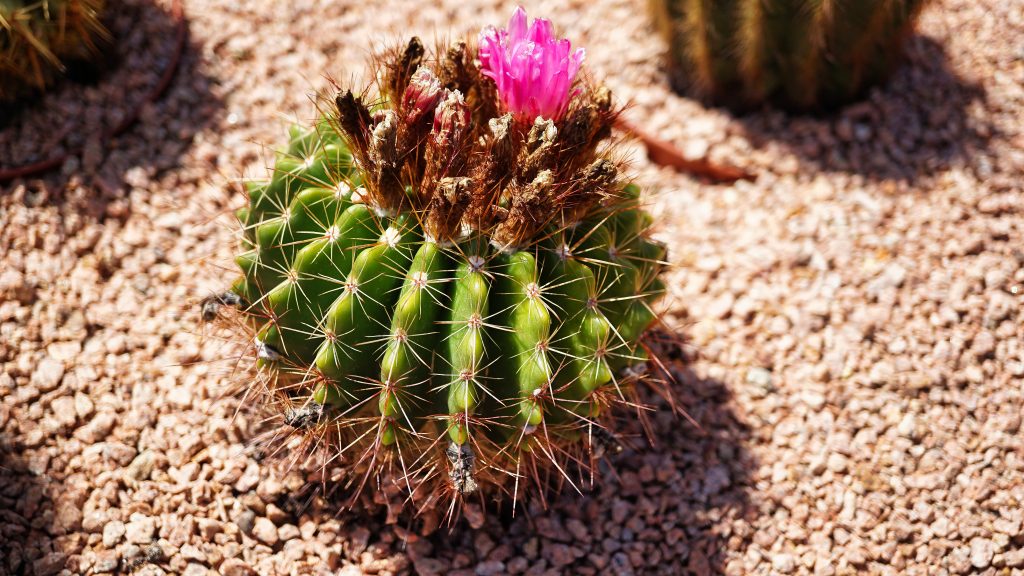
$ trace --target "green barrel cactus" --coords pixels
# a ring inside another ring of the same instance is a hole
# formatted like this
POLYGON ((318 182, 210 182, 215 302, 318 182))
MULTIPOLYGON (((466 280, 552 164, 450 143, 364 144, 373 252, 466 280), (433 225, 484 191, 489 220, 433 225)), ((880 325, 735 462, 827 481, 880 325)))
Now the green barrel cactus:
POLYGON ((511 103, 489 73, 497 63, 475 59, 465 43, 455 43, 430 58, 417 38, 383 58, 373 100, 345 91, 323 106, 323 118, 308 129, 292 127, 288 146, 277 153, 272 177, 248 184, 248 205, 239 211, 242 251, 234 258, 242 273, 229 291, 208 300, 203 314, 211 318, 224 303, 236 307, 251 336, 260 375, 256 384, 286 424, 372 472, 397 469, 410 485, 439 479, 459 496, 485 484, 522 492, 527 475, 570 460, 583 461, 608 441, 609 407, 637 401, 633 395, 648 357, 641 336, 658 319, 653 307, 663 292, 666 246, 650 238, 652 219, 641 207, 637 186, 625 184, 607 145, 615 115, 609 91, 570 77, 563 101, 511 103))
POLYGON ((724 104, 743 108, 769 101, 787 108, 802 110, 835 107, 856 98, 867 88, 884 80, 900 57, 903 41, 912 32, 917 16, 928 0, 784 0, 769 2, 758 0, 650 0, 654 21, 668 42, 670 69, 680 87, 724 104))
POLYGON ((0 101, 10 101, 34 91, 41 91, 56 78, 68 62, 89 59, 98 53, 98 46, 110 36, 99 19, 105 5, 105 0, 0 0, 0 101))

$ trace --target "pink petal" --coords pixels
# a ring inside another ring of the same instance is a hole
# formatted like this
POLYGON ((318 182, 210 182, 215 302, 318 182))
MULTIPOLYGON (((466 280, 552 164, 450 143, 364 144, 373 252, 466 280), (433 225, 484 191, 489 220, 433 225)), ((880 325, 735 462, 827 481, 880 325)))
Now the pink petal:
POLYGON ((509 39, 513 42, 517 42, 523 39, 526 35, 528 18, 525 9, 521 6, 517 6, 509 22, 508 29, 509 39))

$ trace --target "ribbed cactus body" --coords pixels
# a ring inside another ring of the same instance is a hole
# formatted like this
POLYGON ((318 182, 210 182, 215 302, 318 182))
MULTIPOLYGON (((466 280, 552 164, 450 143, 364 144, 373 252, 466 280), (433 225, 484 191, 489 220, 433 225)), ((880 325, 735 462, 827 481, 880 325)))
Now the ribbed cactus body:
POLYGON ((0 101, 13 99, 34 90, 43 90, 71 61, 88 59, 97 53, 99 44, 108 34, 99 19, 106 2, 102 0, 0 0, 0 101))
POLYGON ((681 87, 729 105, 745 107, 767 101, 794 109, 810 109, 834 106, 856 98, 864 89, 885 79, 899 58, 903 41, 912 30, 917 16, 928 0, 776 0, 650 0, 655 23, 669 42, 669 58, 673 73, 681 87))
POLYGON ((345 90, 321 107, 323 118, 310 129, 292 128, 288 145, 276 154, 271 178, 248 184, 248 204, 236 213, 242 225, 241 252, 234 258, 242 274, 229 291, 204 305, 204 317, 220 303, 238 307, 258 358, 259 376, 251 385, 286 422, 326 452, 372 474, 399 468, 403 484, 414 490, 440 478, 458 495, 488 484, 518 495, 521 483, 536 487, 557 468, 564 477, 568 464, 587 466, 608 439, 614 405, 641 406, 635 388, 648 358, 640 337, 657 320, 653 306, 665 290, 659 278, 665 266, 665 247, 651 238, 652 219, 641 207, 638 188, 622 181, 609 141, 617 112, 608 89, 574 80, 575 68, 558 55, 568 47, 551 38, 550 24, 539 22, 527 38, 524 13, 517 11, 511 37, 491 33, 486 69, 463 41, 440 47, 430 59, 418 38, 378 59, 376 94, 361 96, 345 90), (534 107, 541 91, 516 85, 533 67, 566 94, 534 107), (523 51, 502 42, 533 42, 535 62, 514 61, 521 69, 496 84, 491 76, 513 72, 511 60, 523 51), (502 92, 502 87, 516 94, 538 92, 522 101, 502 92))
POLYGON ((623 204, 567 228, 549 228, 533 243, 511 251, 498 249, 484 236, 471 236, 458 243, 442 243, 426 238, 414 213, 380 214, 360 201, 357 172, 341 140, 324 124, 308 132, 293 128, 290 146, 278 156, 272 179, 249 185, 250 205, 237 213, 244 226, 244 251, 235 258, 244 275, 233 287, 259 325, 255 337, 262 364, 300 382, 315 401, 354 420, 367 417, 368 429, 378 426, 382 445, 394 444, 401 435, 431 437, 439 430, 461 445, 479 431, 498 445, 545 422, 564 423, 576 416, 592 417, 600 410, 601 393, 613 390, 623 370, 647 359, 637 339, 655 318, 650 306, 663 292, 658 276, 664 265, 665 247, 648 237, 651 219, 636 203, 636 187, 627 187, 623 204), (489 424, 474 429, 475 416, 489 424))

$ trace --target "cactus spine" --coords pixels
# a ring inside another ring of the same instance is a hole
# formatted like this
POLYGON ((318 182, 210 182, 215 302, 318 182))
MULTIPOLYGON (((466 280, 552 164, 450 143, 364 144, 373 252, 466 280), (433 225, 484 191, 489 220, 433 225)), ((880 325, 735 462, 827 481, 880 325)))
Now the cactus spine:
POLYGON ((324 118, 310 129, 292 128, 288 147, 277 154, 272 177, 248 184, 248 205, 238 211, 243 251, 235 259, 243 275, 216 302, 236 305, 253 338, 262 384, 286 422, 372 472, 398 469, 404 481, 419 484, 441 478, 453 494, 466 494, 481 485, 518 486, 523 470, 570 459, 589 463, 588 432, 607 426, 609 404, 632 402, 638 372, 647 358, 640 336, 657 319, 652 307, 661 295, 665 247, 649 237, 652 221, 640 205, 637 187, 620 182, 619 167, 609 159, 608 140, 615 115, 608 90, 581 83, 562 117, 526 119, 502 112, 493 82, 481 73, 465 42, 442 47, 432 59, 415 38, 403 49, 382 56, 375 105, 346 90, 325 105, 324 118))
POLYGON ((707 0, 650 0, 655 24, 669 43, 669 59, 673 74, 681 87, 731 106, 746 107, 768 101, 793 109, 811 109, 835 106, 856 98, 868 87, 884 80, 898 59, 904 39, 912 30, 917 17, 928 0, 726 0, 711 2, 707 0))
POLYGON ((29 92, 42 90, 51 83, 69 61, 90 59, 98 52, 98 44, 110 36, 99 19, 105 5, 105 0, 0 0, 0 101, 12 100, 29 92))

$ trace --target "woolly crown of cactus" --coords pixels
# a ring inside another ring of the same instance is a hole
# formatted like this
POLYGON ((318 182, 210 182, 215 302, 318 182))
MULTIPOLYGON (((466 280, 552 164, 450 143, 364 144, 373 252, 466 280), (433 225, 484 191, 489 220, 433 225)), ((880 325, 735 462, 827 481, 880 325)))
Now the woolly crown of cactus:
POLYGON ((272 178, 249 184, 249 204, 240 211, 243 252, 235 258, 243 274, 230 291, 206 301, 203 315, 211 318, 224 303, 238 308, 258 358, 259 376, 248 388, 281 417, 289 434, 305 440, 308 448, 382 486, 402 486, 421 507, 450 494, 452 503, 469 494, 519 495, 556 477, 574 482, 611 441, 612 406, 641 404, 634 395, 648 356, 641 337, 657 318, 652 306, 663 293, 664 246, 649 237, 652 220, 639 204, 637 187, 625 184, 609 140, 616 113, 609 91, 576 76, 583 55, 554 37, 550 23, 539 19, 524 37, 525 13, 517 11, 509 31, 485 30, 480 51, 464 41, 446 44, 430 55, 418 39, 379 57, 375 88, 361 95, 344 89, 324 105, 324 118, 309 129, 293 128, 288 148, 278 153, 272 178))
POLYGON ((70 61, 90 59, 98 53, 99 44, 110 37, 99 19, 105 5, 105 0, 1 0, 0 5, 0 101, 9 101, 33 91, 44 90, 70 61))

